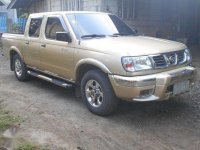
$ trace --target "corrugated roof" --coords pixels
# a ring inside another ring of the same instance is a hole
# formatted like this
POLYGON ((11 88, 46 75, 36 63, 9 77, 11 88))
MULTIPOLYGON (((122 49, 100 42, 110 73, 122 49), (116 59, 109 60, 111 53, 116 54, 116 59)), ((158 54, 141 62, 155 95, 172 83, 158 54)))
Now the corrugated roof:
POLYGON ((0 6, 4 5, 8 5, 9 4, 11 0, 0 0, 0 6))
POLYGON ((34 0, 12 0, 8 6, 8 9, 22 8, 28 8, 31 4, 33 1, 36 1, 34 0))
POLYGON ((4 6, 4 2, 3 4, 0 0, 0 6, 4 6))

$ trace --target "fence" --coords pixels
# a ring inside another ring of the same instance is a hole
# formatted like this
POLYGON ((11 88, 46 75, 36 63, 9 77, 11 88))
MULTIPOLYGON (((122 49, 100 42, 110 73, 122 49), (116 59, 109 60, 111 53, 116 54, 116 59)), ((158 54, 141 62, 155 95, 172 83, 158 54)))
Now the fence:
POLYGON ((0 17, 0 32, 7 32, 7 18, 5 17, 0 17))

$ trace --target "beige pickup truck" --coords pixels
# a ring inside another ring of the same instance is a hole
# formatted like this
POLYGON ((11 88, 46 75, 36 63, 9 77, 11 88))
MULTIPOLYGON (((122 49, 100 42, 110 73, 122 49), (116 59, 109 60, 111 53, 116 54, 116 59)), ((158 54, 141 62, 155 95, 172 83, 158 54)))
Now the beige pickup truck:
POLYGON ((190 50, 183 44, 177 42, 149 37, 141 36, 137 35, 136 31, 132 29, 116 16, 112 14, 92 12, 50 12, 46 13, 31 14, 27 22, 24 35, 8 34, 3 34, 2 39, 4 52, 10 59, 10 64, 11 70, 15 72, 16 78, 20 81, 27 81, 32 75, 63 87, 67 87, 75 85, 83 100, 90 111, 99 115, 107 115, 114 111, 118 104, 119 99, 131 101, 137 101, 141 102, 152 101, 166 100, 173 96, 187 92, 194 83, 196 73, 196 69, 191 66, 191 57, 190 50))

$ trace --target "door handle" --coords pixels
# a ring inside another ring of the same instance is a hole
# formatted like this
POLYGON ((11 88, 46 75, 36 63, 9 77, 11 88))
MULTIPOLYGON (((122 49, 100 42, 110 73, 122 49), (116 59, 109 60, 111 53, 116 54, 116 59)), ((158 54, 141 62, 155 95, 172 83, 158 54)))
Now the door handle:
POLYGON ((46 44, 41 44, 41 47, 46 47, 46 44))
POLYGON ((25 42, 26 45, 29 45, 29 42, 25 42))

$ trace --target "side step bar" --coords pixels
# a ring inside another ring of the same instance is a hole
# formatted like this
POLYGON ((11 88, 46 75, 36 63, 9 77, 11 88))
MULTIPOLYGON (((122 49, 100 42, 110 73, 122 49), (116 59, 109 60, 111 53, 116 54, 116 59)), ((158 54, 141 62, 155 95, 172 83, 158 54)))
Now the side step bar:
POLYGON ((46 76, 33 71, 27 71, 28 74, 35 77, 42 79, 49 82, 62 87, 67 88, 74 86, 73 85, 60 80, 51 78, 52 77, 48 77, 46 76))

